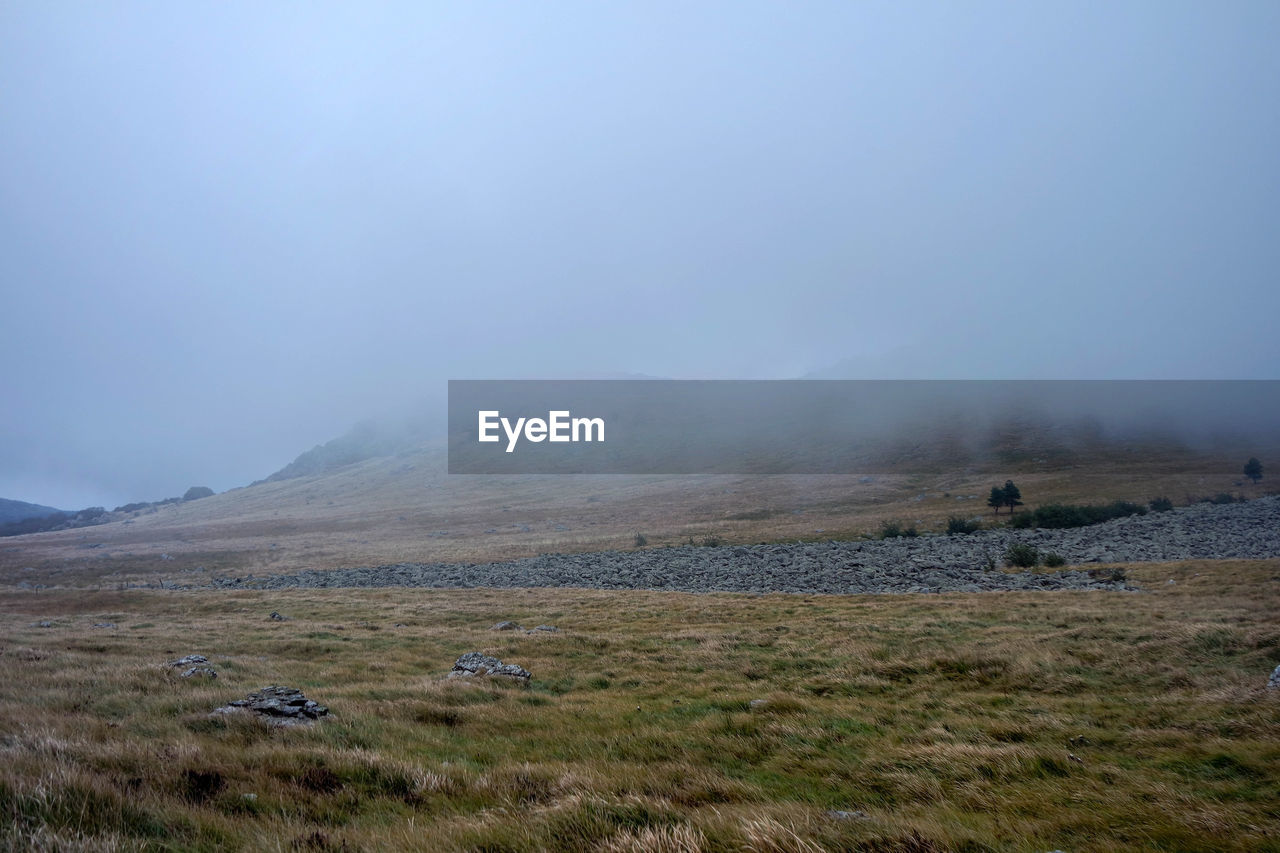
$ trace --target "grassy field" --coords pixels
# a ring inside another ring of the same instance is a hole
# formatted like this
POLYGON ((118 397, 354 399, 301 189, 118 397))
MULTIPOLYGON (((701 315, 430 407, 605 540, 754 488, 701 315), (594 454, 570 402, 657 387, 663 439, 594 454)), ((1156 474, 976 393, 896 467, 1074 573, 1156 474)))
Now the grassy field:
POLYGON ((568 590, 298 590, 279 593, 0 591, 0 847, 19 849, 798 851, 831 850, 1280 850, 1280 691, 1266 691, 1267 675, 1280 659, 1280 560, 1128 566, 1140 593, 1008 593, 862 597, 706 595, 568 590), (269 683, 300 687, 334 713, 315 727, 283 729, 244 719, 209 716, 209 710, 269 683), (470 649, 491 653, 534 672, 528 688, 444 680, 454 658, 470 649), (212 683, 179 680, 163 662, 191 652, 207 654, 222 676, 212 683), (501 620, 558 625, 559 633, 493 632, 489 627, 501 620))

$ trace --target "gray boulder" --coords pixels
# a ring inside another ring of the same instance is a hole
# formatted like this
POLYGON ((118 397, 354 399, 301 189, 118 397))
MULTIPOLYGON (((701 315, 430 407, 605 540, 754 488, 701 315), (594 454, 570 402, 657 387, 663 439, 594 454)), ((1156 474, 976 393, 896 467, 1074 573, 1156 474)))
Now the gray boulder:
POLYGON ((1280 689, 1280 666, 1279 664, 1271 674, 1269 678, 1267 688, 1273 690, 1280 689))
POLYGON ((196 654, 190 654, 167 663, 166 666, 173 668, 185 668, 178 676, 185 679, 191 678, 214 679, 218 677, 216 671, 204 655, 196 654))
POLYGON ((328 708, 306 698, 302 691, 296 688, 272 685, 250 693, 245 699, 235 700, 215 710, 215 713, 225 713, 246 712, 255 713, 285 724, 303 724, 312 722, 329 714, 328 708))
POLYGON ((512 621, 502 621, 492 626, 491 630, 499 631, 514 630, 522 630, 522 626, 512 621))
POLYGON ((477 652, 469 652, 459 657, 447 677, 452 678, 483 676, 506 678, 527 684, 532 674, 522 667, 512 664, 505 664, 497 658, 477 652))

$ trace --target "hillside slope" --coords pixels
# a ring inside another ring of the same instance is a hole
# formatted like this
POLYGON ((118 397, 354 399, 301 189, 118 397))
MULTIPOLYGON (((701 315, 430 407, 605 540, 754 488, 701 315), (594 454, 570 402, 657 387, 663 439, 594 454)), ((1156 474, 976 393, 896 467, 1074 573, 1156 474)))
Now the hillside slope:
POLYGON ((994 522, 985 500, 991 486, 1015 478, 1028 508, 1051 502, 1145 501, 1164 494, 1180 504, 1226 491, 1252 498, 1265 494, 1270 484, 1251 485, 1236 473, 1248 454, 1274 458, 1274 448, 1221 447, 1211 451, 1166 446, 1098 445, 1087 453, 1041 454, 1035 434, 1023 429, 1009 434, 1007 452, 946 467, 936 459, 926 471, 914 470, 908 457, 897 474, 807 476, 450 476, 442 447, 420 444, 309 475, 261 482, 200 500, 108 514, 108 524, 8 538, 0 542, 0 583, 107 584, 168 577, 186 584, 204 578, 414 562, 479 563, 543 555, 712 542, 729 544, 849 538, 876 532, 884 521, 899 521, 925 532, 945 529, 949 515, 994 522))
POLYGON ((56 508, 15 500, 0 498, 0 524, 32 518, 37 518, 65 512, 56 508))

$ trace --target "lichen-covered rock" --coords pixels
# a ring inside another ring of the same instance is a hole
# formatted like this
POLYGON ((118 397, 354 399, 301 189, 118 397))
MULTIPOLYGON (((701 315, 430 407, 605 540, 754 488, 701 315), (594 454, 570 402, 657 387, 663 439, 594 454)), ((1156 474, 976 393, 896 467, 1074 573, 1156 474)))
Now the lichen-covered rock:
POLYGON ((167 665, 170 667, 185 667, 203 664, 208 664, 208 658, 199 654, 190 654, 169 662, 167 665))
POLYGON ((1268 681, 1267 689, 1280 690, 1280 666, 1279 664, 1271 674, 1268 681))
POLYGON ((215 710, 216 713, 253 712, 283 723, 309 723, 329 714, 328 708, 306 698, 301 689, 272 685, 250 693, 245 699, 235 700, 215 710))
POLYGON ((522 667, 512 664, 505 664, 497 658, 477 652, 469 652, 459 657, 448 675, 449 678, 484 676, 507 678, 526 684, 531 677, 531 673, 522 667))
POLYGON ((492 630, 498 631, 515 630, 522 630, 522 627, 518 624, 512 621, 502 621, 492 626, 492 630))
POLYGON ((217 679, 217 673, 211 666, 203 665, 189 668, 180 674, 181 678, 200 678, 217 679))

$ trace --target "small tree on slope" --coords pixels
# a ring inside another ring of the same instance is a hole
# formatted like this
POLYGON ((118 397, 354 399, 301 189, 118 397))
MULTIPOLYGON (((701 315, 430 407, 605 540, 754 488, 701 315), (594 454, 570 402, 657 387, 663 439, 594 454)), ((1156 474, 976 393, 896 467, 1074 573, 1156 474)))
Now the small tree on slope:
POLYGON ((1010 508, 1011 515, 1016 506, 1022 505, 1020 489, 1011 480, 1007 480, 1002 490, 1003 494, 1004 504, 1010 508))
POLYGON ((998 516, 1000 508, 1005 505, 1004 490, 998 486, 993 486, 990 493, 987 503, 988 506, 992 507, 998 516))

